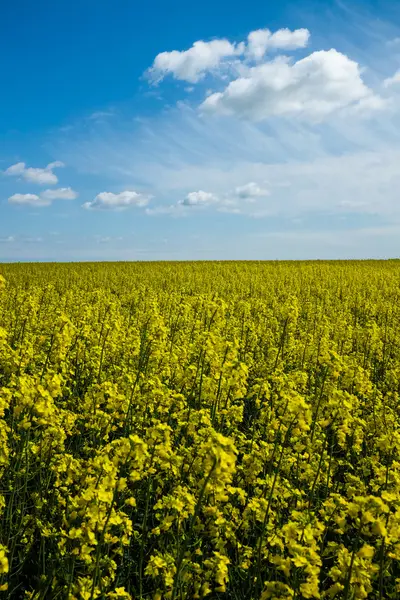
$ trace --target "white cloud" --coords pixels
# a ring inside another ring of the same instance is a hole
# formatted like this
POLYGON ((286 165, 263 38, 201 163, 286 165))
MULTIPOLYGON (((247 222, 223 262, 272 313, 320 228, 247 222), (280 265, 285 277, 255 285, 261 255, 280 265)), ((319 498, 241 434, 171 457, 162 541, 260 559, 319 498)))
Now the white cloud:
POLYGON ((215 194, 200 190, 196 192, 192 192, 188 193, 186 197, 179 203, 185 206, 207 206, 219 202, 219 198, 215 194))
POLYGON ((146 209, 146 214, 151 215, 160 215, 183 216, 188 214, 187 209, 194 207, 213 207, 221 212, 237 214, 241 213, 240 209, 236 206, 238 198, 245 199, 251 202, 254 198, 268 195, 268 191, 264 190, 255 183, 250 183, 245 186, 239 187, 234 191, 219 195, 201 190, 189 192, 184 199, 180 200, 175 204, 169 205, 161 205, 150 209, 146 209))
POLYGON ((385 79, 383 83, 383 86, 387 88, 397 84, 400 84, 400 68, 394 75, 390 77, 385 79))
MULTIPOLYGON (((250 55, 247 41, 243 53, 223 58, 210 74, 222 72, 226 80, 201 79, 209 70, 200 71, 199 88, 189 101, 134 122, 131 114, 118 114, 108 128, 83 125, 54 142, 52 153, 81 171, 114 181, 115 189, 147 189, 159 199, 143 213, 186 217, 193 220, 190 227, 177 227, 163 216, 162 230, 176 242, 189 231, 195 231, 206 248, 207 256, 271 258, 399 255, 400 207, 397 196, 400 183, 400 113, 395 87, 383 88, 383 80, 399 68, 398 53, 385 43, 399 35, 399 28, 390 24, 386 27, 376 20, 367 23, 357 18, 332 21, 329 28, 319 29, 320 15, 314 14, 308 24, 315 33, 312 50, 303 50, 292 58, 270 61, 286 50, 265 48, 265 34, 259 39, 261 60, 250 55), (226 105, 227 85, 233 80, 251 80, 227 117, 219 118, 218 114, 202 118, 194 104, 200 93, 211 87, 210 95, 222 91, 226 105), (194 190, 208 190, 221 200, 204 208, 183 205, 183 199, 194 190), (221 216, 208 228, 206 219, 197 219, 200 210, 210 211, 242 211, 239 225, 221 216), (251 204, 234 193, 249 181, 271 192, 269 197, 256 197, 251 204), (266 78, 256 103, 248 109, 248 96, 257 95, 258 75, 266 78), (383 99, 393 97, 393 111, 382 111, 383 99), (311 53, 336 47, 341 53, 311 53), (230 208, 222 203, 225 197, 236 201, 230 208), (268 74, 251 69, 261 66, 271 70, 268 74), (256 234, 271 232, 257 244, 256 234), (316 122, 320 117, 320 103, 327 120, 316 122), (390 233, 387 224, 392 224, 398 229, 390 233), (372 115, 368 120, 361 118, 365 111, 372 115), (368 229, 377 226, 383 234, 368 229), (316 64, 317 56, 325 59, 316 64), (303 62, 298 59, 309 55, 303 62)), ((184 240, 176 256, 201 256, 202 249, 196 250, 184 240)), ((108 257, 111 245, 98 245, 108 257)), ((183 82, 180 88, 185 97, 184 88, 193 84, 183 82)), ((162 75, 176 76, 171 70, 162 75)), ((178 77, 186 75, 180 69, 178 77)))
POLYGON ((253 201, 258 198, 263 197, 269 196, 270 192, 266 189, 263 188, 258 184, 254 182, 249 182, 248 184, 241 186, 236 187, 235 194, 237 197, 246 201, 253 201))
POLYGON ((64 166, 66 165, 61 161, 56 161, 49 163, 46 168, 47 170, 51 170, 55 168, 65 167, 64 166))
POLYGON ((187 108, 172 109, 138 126, 121 120, 113 135, 102 130, 91 132, 83 145, 81 137, 59 146, 57 150, 65 149, 63 157, 68 163, 92 173, 105 174, 127 190, 136 180, 158 199, 157 205, 148 209, 147 214, 169 214, 179 216, 196 214, 198 209, 173 202, 177 199, 183 199, 192 191, 204 190, 219 198, 220 202, 210 205, 207 209, 220 210, 224 198, 235 199, 235 189, 253 181, 272 193, 267 199, 259 197, 254 203, 240 202, 236 195, 236 207, 244 213, 262 214, 286 215, 319 214, 351 212, 350 206, 338 205, 339 201, 362 197, 369 209, 359 207, 356 212, 370 215, 374 211, 382 217, 391 219, 393 214, 400 215, 398 196, 400 177, 398 166, 400 159, 400 125, 398 116, 382 112, 377 118, 366 121, 355 117, 332 118, 329 122, 312 126, 297 119, 288 120, 278 119, 263 123, 257 123, 232 117, 199 119, 197 111, 187 108))
POLYGON ((210 192, 206 192, 202 190, 189 192, 183 199, 174 204, 162 205, 146 209, 146 214, 151 216, 160 215, 167 215, 177 217, 187 216, 189 210, 195 207, 204 208, 213 206, 220 210, 225 210, 233 204, 231 200, 220 197, 215 194, 210 192))
POLYGON ((43 207, 51 205, 53 200, 73 200, 77 198, 78 194, 70 188, 50 189, 46 190, 38 195, 29 193, 27 194, 16 193, 8 198, 8 202, 11 204, 20 205, 27 205, 39 207, 43 207))
POLYGON ((201 190, 197 191, 189 192, 184 199, 180 200, 175 204, 169 205, 161 205, 150 209, 146 209, 146 214, 151 215, 159 215, 184 216, 188 214, 187 210, 193 207, 200 207, 215 208, 218 212, 234 214, 242 214, 242 210, 238 206, 238 200, 243 200, 247 202, 254 202, 258 199, 264 197, 269 196, 270 192, 254 182, 251 182, 245 185, 236 187, 233 191, 229 191, 218 195, 214 193, 201 190))
POLYGON ((248 35, 248 39, 247 54, 251 57, 257 60, 263 58, 268 46, 268 42, 271 36, 271 32, 267 29, 260 29, 252 32, 248 35))
POLYGON ((187 50, 183 51, 176 50, 163 52, 157 55, 151 68, 147 70, 147 75, 154 83, 158 83, 168 75, 172 75, 175 79, 192 83, 196 83, 203 79, 207 72, 216 73, 219 68, 224 65, 226 61, 245 54, 248 58, 258 60, 262 58, 268 49, 294 49, 303 47, 307 45, 310 34, 307 29, 299 29, 292 31, 284 27, 274 33, 267 29, 262 29, 251 32, 248 36, 247 48, 245 42, 232 43, 225 39, 218 39, 207 42, 201 40, 194 42, 193 46, 187 50))
POLYGON ((64 167, 64 163, 60 161, 56 161, 49 164, 44 168, 38 168, 26 167, 25 162, 20 162, 13 165, 6 169, 5 174, 11 176, 20 176, 28 182, 44 185, 49 185, 58 183, 58 178, 53 172, 54 168, 64 167))
POLYGON ((286 57, 279 57, 273 61, 250 68, 248 74, 229 83, 224 91, 210 95, 201 106, 204 111, 218 113, 235 115, 256 121, 260 121, 272 116, 296 116, 317 122, 336 111, 365 99, 373 97, 373 93, 364 83, 361 78, 359 65, 345 55, 333 49, 327 51, 317 51, 291 65, 286 57))
POLYGON ((341 111, 341 115, 346 116, 352 116, 367 117, 371 116, 374 112, 381 111, 384 109, 391 109, 393 103, 391 98, 384 98, 380 96, 372 94, 361 99, 359 102, 350 105, 346 107, 341 111))
POLYGON ((15 176, 23 174, 25 170, 25 163, 23 162, 19 162, 9 167, 5 172, 6 175, 15 176))
POLYGON ((39 196, 35 194, 23 194, 17 193, 8 198, 8 202, 11 204, 20 205, 26 205, 40 207, 47 206, 52 202, 48 200, 43 199, 39 196))
POLYGON ((15 241, 15 237, 13 236, 8 236, 6 237, 0 237, 0 243, 13 243, 15 241))
POLYGON ((268 45, 268 47, 272 48, 281 49, 293 49, 302 48, 306 46, 309 40, 310 33, 307 29, 303 28, 292 31, 287 28, 282 28, 271 35, 268 45))
MULTIPOLYGON (((319 33, 317 26, 312 50, 324 48, 323 52, 300 51, 302 56, 271 58, 269 50, 262 56, 262 64, 254 62, 247 51, 225 59, 221 63, 226 80, 200 82, 200 91, 209 88, 212 99, 219 90, 223 98, 215 112, 229 112, 223 119, 217 114, 204 118, 189 101, 131 124, 120 115, 108 130, 98 128, 67 136, 67 141, 53 148, 60 158, 87 172, 108 175, 122 189, 148 188, 158 199, 157 205, 146 210, 147 214, 197 215, 200 208, 183 205, 183 199, 194 190, 206 190, 219 198, 219 202, 209 204, 205 210, 240 211, 245 215, 260 218, 271 214, 274 218, 302 216, 313 227, 319 228, 318 221, 330 222, 330 215, 348 218, 357 228, 372 219, 389 220, 400 215, 397 193, 399 183, 398 166, 400 142, 400 112, 393 97, 393 111, 381 110, 390 94, 381 90, 384 78, 398 69, 393 52, 388 50, 385 42, 396 35, 395 31, 384 35, 372 28, 363 28, 363 38, 358 21, 342 30, 337 22, 327 37, 319 33), (269 197, 256 197, 251 204, 234 193, 249 181, 271 192, 269 197), (249 87, 237 90, 237 97, 228 98, 228 93, 238 82, 249 87), (241 69, 224 68, 240 61, 241 69), (225 198, 233 201, 230 207, 223 203, 225 198), (351 201, 362 196, 363 203, 351 201), (367 120, 362 118, 365 113, 372 117, 367 120)), ((254 221, 243 219, 243 228, 250 227, 254 221)))
POLYGON ((51 201, 60 199, 61 200, 75 200, 78 196, 77 192, 76 192, 69 187, 68 188, 48 189, 41 193, 40 196, 43 199, 51 201))
POLYGON ((262 59, 268 49, 284 49, 291 50, 305 47, 307 44, 311 33, 306 29, 299 29, 292 31, 286 28, 283 28, 273 33, 268 29, 261 29, 253 31, 248 35, 248 41, 246 53, 249 57, 258 60, 262 59))
POLYGON ((83 207, 87 209, 112 210, 122 210, 131 207, 143 207, 147 205, 150 199, 150 197, 134 191, 127 190, 117 194, 109 192, 102 192, 95 197, 93 201, 84 203, 83 207))
POLYGON ((170 52, 163 52, 157 55, 152 66, 147 72, 149 77, 155 82, 159 82, 167 75, 172 75, 175 79, 195 83, 204 77, 207 71, 213 70, 220 66, 221 62, 225 59, 243 51, 243 47, 234 45, 225 39, 221 39, 208 42, 200 41, 195 42, 189 50, 183 51, 174 50, 170 52))

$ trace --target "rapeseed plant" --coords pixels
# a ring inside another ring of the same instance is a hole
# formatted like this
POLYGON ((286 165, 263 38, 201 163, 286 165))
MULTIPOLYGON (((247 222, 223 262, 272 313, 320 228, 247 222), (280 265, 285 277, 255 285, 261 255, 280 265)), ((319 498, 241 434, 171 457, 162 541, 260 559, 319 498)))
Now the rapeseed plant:
POLYGON ((245 600, 322 599, 346 600, 400 598, 400 293, 400 265, 395 261, 365 262, 112 264, 40 265, 1 265, 0 282, 0 595, 5 598, 94 600, 112 598, 168 600, 209 599, 245 600))

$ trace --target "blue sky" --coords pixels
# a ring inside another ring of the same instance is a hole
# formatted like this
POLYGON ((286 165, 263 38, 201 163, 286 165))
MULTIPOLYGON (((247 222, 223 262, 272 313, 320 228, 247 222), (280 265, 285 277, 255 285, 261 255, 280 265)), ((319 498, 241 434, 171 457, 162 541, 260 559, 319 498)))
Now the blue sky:
POLYGON ((279 3, 204 1, 200 4, 93 0, 60 2, 4 1, 0 10, 0 55, 2 88, 0 103, 0 261, 29 260, 119 260, 380 258, 400 256, 400 7, 394 2, 304 1, 279 3))

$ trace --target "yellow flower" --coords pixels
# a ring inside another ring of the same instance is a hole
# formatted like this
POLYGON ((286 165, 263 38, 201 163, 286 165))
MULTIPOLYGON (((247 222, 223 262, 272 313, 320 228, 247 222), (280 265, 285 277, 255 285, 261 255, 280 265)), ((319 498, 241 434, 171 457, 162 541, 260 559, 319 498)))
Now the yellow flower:
POLYGON ((6 555, 7 550, 6 550, 5 546, 4 546, 0 544, 0 574, 3 574, 8 573, 9 569, 9 564, 8 559, 6 555))

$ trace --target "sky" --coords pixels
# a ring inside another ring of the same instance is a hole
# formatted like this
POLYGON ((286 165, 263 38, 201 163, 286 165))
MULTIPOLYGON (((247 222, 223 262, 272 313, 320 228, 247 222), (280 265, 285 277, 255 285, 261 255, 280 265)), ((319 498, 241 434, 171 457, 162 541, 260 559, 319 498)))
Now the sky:
POLYGON ((400 3, 391 1, 298 0, 294 2, 205 0, 198 4, 180 1, 141 3, 124 0, 58 0, 3 0, 0 9, 0 261, 191 260, 239 260, 387 258, 400 257, 400 3))

